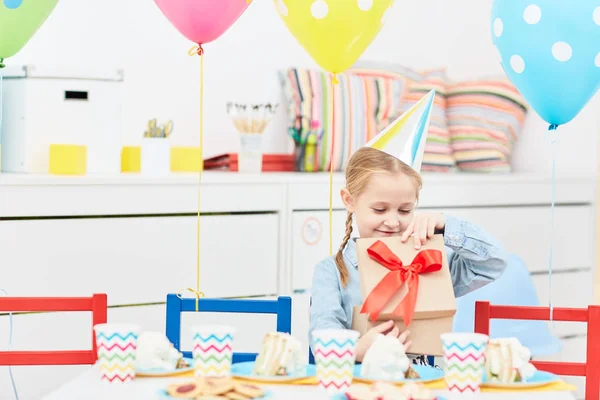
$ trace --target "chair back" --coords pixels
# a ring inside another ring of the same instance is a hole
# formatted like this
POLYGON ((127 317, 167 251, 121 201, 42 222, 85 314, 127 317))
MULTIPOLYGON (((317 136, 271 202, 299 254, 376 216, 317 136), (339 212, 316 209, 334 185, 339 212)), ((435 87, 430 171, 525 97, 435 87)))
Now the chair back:
MULTIPOLYGON (((531 361, 537 369, 561 375, 572 376, 586 376, 585 400, 596 400, 600 398, 600 339, 600 306, 591 305, 587 308, 552 308, 552 321, 579 322, 587 323, 587 340, 586 363, 575 362, 531 361)), ((490 319, 550 321, 550 307, 536 307, 492 305, 488 302, 478 301, 475 306, 475 317, 474 332, 490 335, 490 319)))
MULTIPOLYGON (((202 298, 198 300, 198 312, 227 313, 273 314, 277 315, 276 331, 291 334, 291 318, 292 308, 291 297, 282 296, 275 300, 241 299, 222 299, 202 298)), ((196 298, 182 298, 175 294, 167 294, 166 319, 166 336, 178 351, 182 352, 185 357, 192 358, 192 351, 181 351, 181 312, 196 312, 196 298)), ((232 362, 237 363, 242 362, 253 361, 257 358, 257 353, 235 353, 234 351, 232 362)))
POLYGON ((92 312, 92 330, 91 337, 92 349, 86 350, 24 351, 0 351, 0 365, 5 366, 44 365, 79 365, 94 364, 97 359, 96 339, 93 326, 107 322, 107 294, 95 294, 90 297, 0 297, 0 312, 92 312))

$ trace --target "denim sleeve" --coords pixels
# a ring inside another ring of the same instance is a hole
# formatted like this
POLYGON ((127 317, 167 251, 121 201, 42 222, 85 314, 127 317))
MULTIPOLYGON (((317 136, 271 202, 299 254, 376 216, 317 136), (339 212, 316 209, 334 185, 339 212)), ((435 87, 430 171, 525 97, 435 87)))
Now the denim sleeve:
POLYGON ((342 296, 338 271, 335 263, 333 259, 329 258, 317 265, 314 270, 311 294, 309 340, 312 348, 312 331, 318 329, 344 329, 347 324, 347 317, 342 305, 342 296))
POLYGON ((508 256, 501 244, 482 229, 456 217, 445 215, 446 223, 444 237, 445 243, 452 251, 447 254, 456 298, 463 296, 484 286, 500 277, 506 268, 508 261, 508 256))

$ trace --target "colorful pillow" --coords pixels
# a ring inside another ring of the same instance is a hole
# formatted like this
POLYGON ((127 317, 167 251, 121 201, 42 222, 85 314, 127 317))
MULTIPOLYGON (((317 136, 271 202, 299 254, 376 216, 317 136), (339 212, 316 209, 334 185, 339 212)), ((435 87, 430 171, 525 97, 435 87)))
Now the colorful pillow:
POLYGON ((527 105, 525 100, 508 80, 502 79, 483 79, 457 83, 449 86, 447 93, 447 116, 452 148, 458 168, 463 171, 476 172, 511 172, 510 157, 512 149, 522 130, 527 111, 527 105))
POLYGON ((315 125, 322 129, 322 136, 316 152, 314 171, 329 171, 331 143, 333 138, 333 171, 343 171, 351 155, 399 115, 400 102, 405 86, 404 81, 389 75, 363 75, 350 73, 338 74, 339 83, 333 86, 331 74, 317 70, 292 68, 279 72, 287 99, 290 132, 297 140, 307 135, 315 125))
POLYGON ((405 112, 431 90, 436 89, 435 103, 432 112, 428 134, 421 168, 421 172, 449 172, 454 168, 455 164, 450 143, 450 136, 447 125, 446 116, 446 74, 445 69, 439 69, 428 71, 417 71, 401 65, 382 62, 366 61, 359 61, 353 67, 351 71, 358 74, 373 73, 384 74, 406 82, 406 89, 402 96, 400 109, 401 113, 405 112), (367 68, 371 72, 364 72, 367 68))

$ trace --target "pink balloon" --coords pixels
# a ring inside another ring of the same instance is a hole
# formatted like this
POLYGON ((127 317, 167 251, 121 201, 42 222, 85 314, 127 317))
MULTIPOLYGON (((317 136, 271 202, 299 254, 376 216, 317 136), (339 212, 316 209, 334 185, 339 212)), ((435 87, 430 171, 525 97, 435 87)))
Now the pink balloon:
POLYGON ((251 1, 247 0, 154 0, 161 11, 180 33, 193 42, 200 45, 214 41, 232 26, 248 7, 251 1))

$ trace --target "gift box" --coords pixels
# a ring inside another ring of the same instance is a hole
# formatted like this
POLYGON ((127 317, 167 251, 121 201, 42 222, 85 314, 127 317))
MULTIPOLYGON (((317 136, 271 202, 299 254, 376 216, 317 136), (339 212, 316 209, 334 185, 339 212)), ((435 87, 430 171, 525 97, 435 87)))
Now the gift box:
POLYGON ((443 355, 440 334, 452 331, 454 316, 456 312, 456 302, 443 239, 443 235, 435 235, 420 249, 415 251, 412 238, 405 243, 401 242, 399 237, 357 239, 357 249, 361 291, 363 304, 354 308, 352 328, 363 334, 373 327, 389 320, 394 320, 401 331, 408 329, 412 343, 409 353, 439 356, 443 355))

